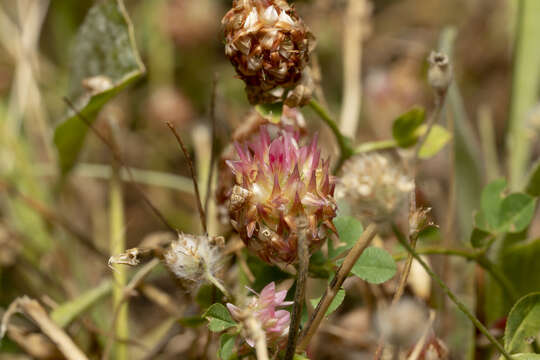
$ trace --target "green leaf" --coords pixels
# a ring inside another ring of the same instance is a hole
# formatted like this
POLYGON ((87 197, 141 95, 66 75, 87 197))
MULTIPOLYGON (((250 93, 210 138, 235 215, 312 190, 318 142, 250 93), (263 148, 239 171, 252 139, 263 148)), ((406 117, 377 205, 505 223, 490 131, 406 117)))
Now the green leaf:
MULTIPOLYGON (((325 316, 328 316, 336 310, 341 305, 344 300, 346 295, 345 290, 341 289, 340 289, 332 301, 326 312, 325 316)), ((321 300, 322 296, 318 298, 310 300, 312 306, 315 308, 321 300)))
POLYGON ((540 197, 540 160, 538 160, 533 166, 532 170, 530 173, 525 189, 525 193, 526 193, 531 196, 538 197, 540 197))
MULTIPOLYGON (((89 11, 75 38, 75 45, 73 49, 69 99, 74 102, 76 108, 87 121, 93 122, 100 109, 114 96, 144 73, 145 69, 139 57, 135 44, 132 26, 127 14, 122 0, 104 0, 96 3, 89 11), (91 89, 86 89, 92 82, 91 89)), ((81 150, 89 127, 75 114, 70 110, 66 119, 55 128, 54 141, 57 148, 61 170, 63 174, 67 173, 74 165, 81 150)))
MULTIPOLYGON (((496 257, 496 264, 515 289, 518 297, 521 297, 533 292, 540 292, 540 258, 540 238, 527 242, 519 242, 513 245, 505 246, 504 240, 501 244, 500 254, 496 257)), ((486 297, 486 308, 489 322, 495 321, 509 312, 513 304, 507 297, 497 283, 488 278, 487 288, 489 296, 486 297)))
POLYGON ((228 310, 224 305, 219 303, 215 303, 207 310, 203 316, 209 321, 208 327, 211 331, 216 332, 220 332, 232 327, 236 326, 237 324, 232 318, 228 310))
POLYGON ((304 355, 306 354, 299 355, 301 354, 295 354, 293 358, 293 360, 311 360, 306 356, 304 355))
POLYGON ((486 185, 482 191, 481 200, 481 210, 486 224, 476 224, 486 230, 497 228, 499 224, 501 207, 504 199, 504 191, 507 186, 506 180, 502 179, 497 179, 486 185))
POLYGON ((279 102, 278 103, 268 104, 260 104, 255 106, 256 111, 264 118, 270 122, 276 124, 280 122, 283 111, 283 103, 279 102))
POLYGON ((63 328, 69 324, 74 319, 80 315, 93 305, 99 301, 112 291, 112 280, 105 280, 95 287, 72 300, 62 304, 53 310, 50 315, 51 319, 59 326, 63 328))
POLYGON ((426 139, 424 143, 421 147, 418 154, 419 158, 423 159, 427 159, 432 157, 442 150, 452 137, 451 133, 443 127, 439 125, 435 124, 432 128, 426 139))
POLYGON ((237 335, 238 334, 222 334, 220 338, 219 348, 218 355, 220 359, 225 360, 230 360, 233 356, 233 352, 237 335))
POLYGON ((398 117, 393 123, 392 130, 392 134, 397 143, 401 147, 408 147, 414 145, 418 137, 418 133, 417 131, 424 121, 425 117, 425 113, 424 108, 416 107, 398 117))
POLYGON ((475 227, 472 232, 470 240, 471 244, 474 248, 481 248, 485 247, 494 239, 494 235, 489 232, 483 230, 475 227))
POLYGON ((340 244, 334 244, 329 241, 328 257, 332 258, 349 249, 353 246, 359 238, 363 232, 363 227, 360 221, 353 217, 349 216, 339 216, 334 219, 333 222, 337 230, 339 238, 340 244))
POLYGON ((382 283, 390 279, 395 275, 397 268, 396 264, 391 255, 383 249, 375 247, 367 247, 362 254, 351 270, 352 273, 362 279, 371 283, 378 284, 382 283))
POLYGON ((180 324, 186 327, 197 327, 201 325, 206 322, 205 318, 198 316, 192 316, 188 317, 180 318, 178 321, 180 324))
POLYGON ((513 353, 524 351, 528 348, 528 342, 531 337, 536 337, 540 331, 540 293, 532 293, 520 299, 512 309, 509 314, 506 326, 504 339, 505 341, 505 348, 508 352, 513 353))
POLYGON ((506 197, 501 204, 501 210, 498 228, 498 232, 510 232, 515 233, 524 230, 530 223, 534 215, 535 205, 535 199, 528 195, 521 193, 514 193, 506 197))

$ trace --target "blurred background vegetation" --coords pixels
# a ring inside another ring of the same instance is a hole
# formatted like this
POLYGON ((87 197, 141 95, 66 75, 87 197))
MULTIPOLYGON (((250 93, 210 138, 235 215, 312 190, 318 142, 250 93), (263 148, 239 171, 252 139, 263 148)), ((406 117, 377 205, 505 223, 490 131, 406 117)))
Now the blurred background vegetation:
MULTIPOLYGON (((62 177, 53 140, 54 128, 65 118, 68 110, 63 98, 72 92, 70 81, 79 64, 74 50, 76 33, 94 1, 1 0, 0 5, 0 308, 6 308, 15 298, 24 294, 40 300, 51 311, 93 289, 86 301, 58 315, 82 349, 94 359, 103 352, 111 319, 110 279, 113 272, 107 266, 110 247, 109 181, 113 154, 94 134, 87 136, 76 166, 69 175, 62 177), (81 312, 91 303, 91 311, 81 312)), ((355 143, 391 138, 392 120, 416 104, 430 108, 432 93, 425 79, 429 51, 443 47, 452 56, 458 93, 449 96, 444 123, 451 121, 455 135, 455 166, 449 148, 423 164, 419 182, 422 204, 433 208, 435 220, 442 228, 432 241, 458 246, 467 241, 472 227, 472 212, 479 207, 480 190, 487 182, 505 174, 511 97, 517 0, 378 0, 370 2, 363 19, 362 70, 362 116, 355 143), (449 195, 455 176, 457 199, 452 212, 447 212, 449 195)), ((231 132, 242 123, 250 108, 242 86, 224 55, 220 19, 230 6, 230 0, 125 0, 125 5, 134 27, 136 44, 147 73, 118 95, 100 111, 94 127, 115 139, 128 165, 138 170, 134 176, 147 196, 173 226, 187 233, 201 232, 186 162, 164 122, 171 121, 182 135, 194 157, 199 175, 208 170, 204 165, 210 156, 211 132, 210 107, 214 77, 216 73, 216 152, 228 144, 231 132)), ((179 288, 160 266, 153 271, 141 295, 130 299, 129 341, 136 359, 153 358, 150 351, 166 338, 163 358, 197 358, 207 335, 199 336, 200 330, 183 327, 170 318, 197 313, 186 292, 179 288)), ((335 0, 296 0, 296 8, 317 38, 316 58, 321 72, 320 82, 331 114, 339 114, 342 97, 343 62, 342 49, 345 1, 335 0)), ((123 191, 124 221, 121 230, 127 249, 161 236, 164 226, 151 213, 133 184, 125 181, 123 191)), ((472 305, 477 304, 479 317, 491 326, 506 312, 482 306, 485 293, 477 293, 472 285, 476 269, 462 262, 454 263, 450 283, 472 305)), ((44 338, 29 338, 28 323, 17 323, 21 338, 4 338, 0 344, 0 359, 15 358, 26 351, 36 358, 55 358, 59 356, 44 338)), ((349 333, 369 333, 365 315, 357 306, 361 289, 349 297, 335 321, 349 333)), ((456 355, 470 353, 464 340, 473 331, 467 324, 456 326, 453 312, 445 319, 443 337, 456 355)), ((540 106, 527 106, 524 139, 531 143, 532 158, 537 158, 540 151, 537 140, 540 127, 540 106)), ((320 131, 326 154, 336 158, 336 148, 331 133, 319 123, 311 110, 304 111, 310 132, 320 131)), ((331 342, 347 345, 342 358, 367 351, 368 345, 333 333, 331 342)), ((317 358, 332 358, 333 347, 319 345, 317 358)), ((530 234, 540 234, 540 218, 531 224, 530 234)), ((431 264, 438 270, 444 268, 439 258, 431 264)), ((443 303, 441 294, 430 301, 443 303)))

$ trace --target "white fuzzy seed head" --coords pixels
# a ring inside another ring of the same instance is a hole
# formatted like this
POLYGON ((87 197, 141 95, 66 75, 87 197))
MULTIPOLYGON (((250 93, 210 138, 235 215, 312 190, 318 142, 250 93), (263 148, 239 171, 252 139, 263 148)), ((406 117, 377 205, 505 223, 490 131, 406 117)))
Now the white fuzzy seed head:
POLYGON ((208 280, 209 276, 215 277, 216 273, 221 269, 224 261, 223 255, 221 247, 223 238, 219 237, 200 236, 187 234, 179 234, 178 239, 171 243, 170 247, 165 254, 165 262, 169 268, 179 279, 192 282, 195 288, 208 280))
POLYGON ((382 222, 391 219, 407 199, 410 192, 414 190, 414 181, 407 175, 403 166, 389 155, 380 153, 371 153, 354 156, 344 164, 335 192, 336 199, 342 199, 350 205, 354 214, 373 221, 382 222))

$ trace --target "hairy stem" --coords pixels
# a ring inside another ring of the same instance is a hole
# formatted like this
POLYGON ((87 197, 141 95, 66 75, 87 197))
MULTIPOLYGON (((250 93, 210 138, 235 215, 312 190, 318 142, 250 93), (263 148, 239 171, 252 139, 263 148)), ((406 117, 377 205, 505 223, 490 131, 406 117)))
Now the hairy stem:
POLYGON ((294 302, 289 330, 288 339, 284 360, 292 360, 295 353, 298 336, 298 331, 301 319, 301 313, 305 297, 305 287, 307 278, 309 263, 309 252, 307 244, 307 219, 303 218, 297 221, 298 233, 298 242, 297 246, 298 256, 298 270, 294 302))
MULTIPOLYGON (((511 301, 514 302, 519 297, 512 283, 494 264, 481 253, 472 252, 460 249, 440 248, 423 248, 415 250, 420 255, 447 255, 460 257, 477 263, 482 268, 492 276, 494 280, 498 282, 501 287, 506 293, 511 301)), ((396 262, 406 259, 409 253, 399 253, 392 256, 396 262)))
POLYGON ((246 320, 245 323, 255 343, 255 347, 257 358, 257 360, 269 360, 268 350, 265 333, 261 327, 261 325, 254 316, 250 315, 246 320))
POLYGON ((512 360, 511 356, 506 351, 499 341, 497 341, 489 331, 456 296, 441 279, 427 264, 411 246, 396 226, 394 223, 392 226, 398 240, 405 249, 414 257, 430 276, 442 289, 443 291, 451 300, 470 320, 477 328, 499 351, 507 360, 512 360))
POLYGON ((373 239, 376 233, 376 225, 372 223, 365 230, 345 258, 343 263, 336 272, 336 274, 328 286, 311 317, 308 321, 301 336, 300 342, 296 350, 298 352, 303 352, 320 325, 329 307, 355 263, 363 252, 369 245, 373 239))

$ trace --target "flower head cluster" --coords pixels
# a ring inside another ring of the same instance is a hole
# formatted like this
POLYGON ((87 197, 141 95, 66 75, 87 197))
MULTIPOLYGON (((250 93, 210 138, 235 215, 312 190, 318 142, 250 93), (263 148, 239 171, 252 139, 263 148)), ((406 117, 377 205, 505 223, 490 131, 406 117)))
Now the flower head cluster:
POLYGON ((179 279, 191 282, 196 287, 206 281, 215 282, 215 275, 221 268, 224 262, 223 254, 221 250, 223 238, 219 237, 211 238, 207 236, 199 236, 187 234, 179 234, 178 239, 172 242, 164 257, 166 265, 179 279))
POLYGON ((414 182, 406 173, 401 165, 397 163, 388 155, 380 153, 369 153, 371 154, 358 155, 350 159, 343 165, 341 178, 336 187, 336 198, 345 200, 351 205, 353 212, 371 220, 380 222, 390 219, 407 199, 408 195, 414 188, 414 182))
MULTIPOLYGON (((293 301, 284 301, 287 291, 285 290, 276 292, 275 282, 272 282, 263 288, 260 294, 250 290, 256 295, 249 298, 246 308, 240 308, 230 303, 227 306, 233 318, 238 321, 243 321, 249 315, 254 316, 256 320, 260 323, 262 329, 265 333, 268 346, 271 347, 282 346, 286 341, 288 334, 290 322, 290 315, 289 311, 276 308, 292 305, 293 301)), ((248 335, 245 340, 250 346, 254 347, 254 341, 248 335)))
POLYGON ((292 89, 302 78, 304 69, 309 61, 309 55, 314 43, 311 34, 293 8, 284 0, 233 0, 233 6, 227 13, 222 20, 225 36, 225 53, 235 68, 237 73, 245 82, 249 101, 253 104, 275 102, 281 100, 286 94, 286 90, 292 89))
POLYGON ((232 226, 238 231, 244 243, 262 259, 271 263, 291 263, 297 260, 298 218, 306 219, 309 225, 306 231, 306 237, 310 251, 318 248, 326 237, 326 229, 334 229, 332 221, 336 214, 336 206, 333 196, 335 182, 329 171, 329 161, 321 160, 316 138, 307 146, 298 146, 298 136, 284 131, 272 141, 266 129, 262 127, 257 137, 252 142, 243 146, 235 144, 239 160, 226 162, 235 176, 235 186, 230 190, 228 207, 232 226))
MULTIPOLYGON (((265 126, 271 139, 274 139, 280 135, 282 131, 297 133, 300 138, 306 135, 306 123, 302 113, 298 108, 291 108, 285 105, 282 110, 282 114, 280 118, 279 122, 271 122, 257 111, 253 110, 247 114, 240 125, 235 130, 232 135, 232 139, 237 142, 254 141, 258 138, 261 126, 265 126)), ((236 152, 232 142, 224 150, 220 158, 218 165, 218 187, 216 193, 216 199, 218 206, 219 219, 222 224, 229 224, 230 222, 227 206, 228 199, 230 195, 230 191, 235 184, 235 176, 227 165, 227 161, 236 159, 236 152)))

